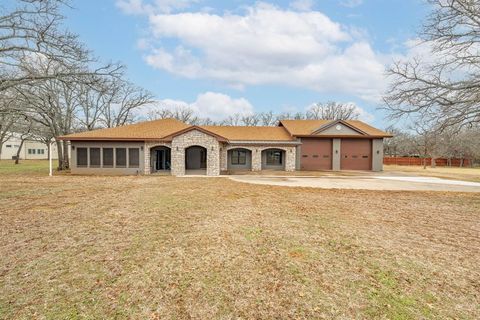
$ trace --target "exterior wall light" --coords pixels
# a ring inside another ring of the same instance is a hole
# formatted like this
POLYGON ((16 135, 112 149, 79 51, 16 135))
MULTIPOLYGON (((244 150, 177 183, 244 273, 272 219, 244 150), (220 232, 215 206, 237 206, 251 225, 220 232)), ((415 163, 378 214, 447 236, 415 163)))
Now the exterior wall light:
POLYGON ((338 154, 338 150, 335 150, 335 153, 338 154))
POLYGON ((377 154, 381 153, 380 152, 380 150, 377 150, 377 154))
POLYGON ((71 149, 74 150, 75 150, 75 146, 72 145, 71 149))

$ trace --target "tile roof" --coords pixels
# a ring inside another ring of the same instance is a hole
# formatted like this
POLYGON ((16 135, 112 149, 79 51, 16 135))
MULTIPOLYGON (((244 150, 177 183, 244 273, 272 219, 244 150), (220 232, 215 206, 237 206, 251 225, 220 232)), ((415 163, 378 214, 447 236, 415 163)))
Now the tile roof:
POLYGON ((159 119, 161 120, 148 121, 112 128, 101 129, 71 134, 65 136, 59 137, 59 139, 66 140, 133 140, 131 141, 140 140, 138 141, 159 139, 186 128, 190 126, 175 119, 159 119))
MULTIPOLYGON (((169 141, 175 134, 179 134, 190 128, 205 131, 217 136, 217 138, 234 141, 292 141, 296 140, 291 136, 306 136, 310 135, 319 128, 333 123, 333 120, 282 120, 279 126, 275 127, 255 126, 191 126, 174 119, 162 119, 160 120, 148 121, 119 127, 102 129, 71 134, 69 135, 57 137, 62 140, 108 140, 127 141, 164 140, 169 141)), ((362 122, 357 120, 348 120, 344 122, 352 127, 364 132, 369 136, 378 137, 390 137, 391 135, 362 122)))
MULTIPOLYGON (((322 127, 337 121, 333 120, 281 120, 280 125, 284 127, 288 132, 294 136, 303 136, 312 135, 312 133, 321 127, 322 127)), ((375 128, 361 121, 357 120, 345 120, 344 122, 350 126, 366 133, 367 135, 377 137, 392 137, 389 133, 383 131, 375 128)))
POLYGON ((293 139, 290 135, 284 128, 280 127, 252 126, 202 126, 200 127, 218 135, 224 137, 229 140, 240 141, 292 141, 293 139))

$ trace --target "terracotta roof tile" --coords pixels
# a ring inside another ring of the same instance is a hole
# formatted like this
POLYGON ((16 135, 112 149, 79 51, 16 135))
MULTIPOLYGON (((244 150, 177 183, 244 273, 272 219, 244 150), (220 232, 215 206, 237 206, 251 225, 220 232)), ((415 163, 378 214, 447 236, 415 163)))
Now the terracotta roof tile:
POLYGON ((76 133, 60 137, 59 138, 63 140, 143 140, 160 139, 190 126, 182 122, 174 119, 163 119, 159 120, 149 121, 112 128, 101 129, 97 130, 76 133))

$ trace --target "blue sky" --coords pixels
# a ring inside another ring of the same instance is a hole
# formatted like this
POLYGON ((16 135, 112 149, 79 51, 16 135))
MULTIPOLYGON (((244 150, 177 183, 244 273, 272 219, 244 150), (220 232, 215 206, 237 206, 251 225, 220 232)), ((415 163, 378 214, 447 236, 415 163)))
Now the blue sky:
POLYGON ((314 102, 334 101, 355 103, 364 112, 362 118, 380 127, 385 127, 384 114, 376 109, 381 102, 380 97, 387 83, 382 70, 395 58, 408 56, 411 48, 405 44, 414 39, 423 19, 428 12, 428 6, 421 0, 330 0, 265 1, 160 0, 84 0, 72 2, 74 8, 66 10, 68 28, 79 35, 81 40, 102 60, 120 61, 127 66, 130 80, 154 93, 164 105, 189 105, 201 115, 219 119, 233 112, 247 113, 253 111, 303 111, 314 102))

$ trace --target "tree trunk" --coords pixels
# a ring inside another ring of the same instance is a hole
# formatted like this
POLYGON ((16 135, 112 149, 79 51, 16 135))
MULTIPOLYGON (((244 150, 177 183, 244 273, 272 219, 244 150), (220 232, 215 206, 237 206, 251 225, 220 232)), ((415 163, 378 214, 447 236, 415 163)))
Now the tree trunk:
POLYGON ((2 150, 4 142, 1 142, 0 140, 0 161, 2 158, 1 159, 2 151, 2 150))
POLYGON ((463 167, 464 158, 462 157, 460 160, 460 165, 458 166, 463 167))
POLYGON ((25 139, 21 139, 21 141, 18 149, 16 155, 15 163, 16 165, 20 163, 19 162, 20 153, 22 149, 25 139))
POLYGON ((62 144, 63 150, 63 160, 64 170, 69 169, 69 160, 68 145, 67 141, 64 140, 62 144))
POLYGON ((431 167, 434 168, 436 167, 436 164, 435 157, 432 156, 431 159, 431 167))
POLYGON ((64 169, 63 160, 63 152, 62 143, 60 140, 56 140, 57 149, 58 165, 57 170, 59 170, 59 171, 64 169))

